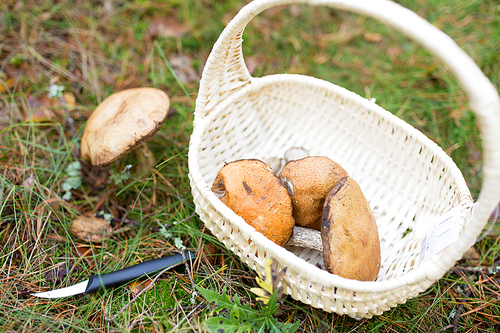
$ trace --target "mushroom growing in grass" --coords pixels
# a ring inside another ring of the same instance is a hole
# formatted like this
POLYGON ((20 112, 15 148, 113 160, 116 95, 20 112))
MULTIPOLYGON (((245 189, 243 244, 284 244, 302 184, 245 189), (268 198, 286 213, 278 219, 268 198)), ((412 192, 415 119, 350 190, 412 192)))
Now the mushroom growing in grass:
POLYGON ((87 121, 81 141, 81 159, 89 161, 94 166, 106 166, 121 158, 134 149, 137 158, 136 173, 141 174, 148 172, 157 162, 152 153, 145 143, 145 141, 155 135, 163 124, 168 114, 170 103, 169 97, 161 90, 154 88, 131 88, 112 94, 99 104, 87 121))

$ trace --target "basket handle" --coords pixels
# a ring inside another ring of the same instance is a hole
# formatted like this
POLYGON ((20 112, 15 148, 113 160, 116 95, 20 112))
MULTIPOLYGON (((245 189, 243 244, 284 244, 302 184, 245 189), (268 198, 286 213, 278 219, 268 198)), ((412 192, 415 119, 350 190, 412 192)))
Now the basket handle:
POLYGON ((469 221, 457 244, 448 252, 450 260, 457 261, 473 243, 487 222, 491 213, 500 200, 500 100, 497 90, 469 56, 447 35, 413 12, 391 1, 385 0, 256 0, 243 7, 222 32, 214 46, 205 66, 200 84, 199 94, 196 103, 195 116, 203 118, 219 103, 238 90, 251 83, 252 78, 244 62, 241 45, 243 31, 250 20, 261 12, 274 6, 292 4, 324 5, 357 13, 377 20, 399 31, 420 44, 446 64, 457 78, 464 90, 468 95, 471 108, 477 117, 481 132, 484 159, 483 170, 484 178, 480 194, 469 221))

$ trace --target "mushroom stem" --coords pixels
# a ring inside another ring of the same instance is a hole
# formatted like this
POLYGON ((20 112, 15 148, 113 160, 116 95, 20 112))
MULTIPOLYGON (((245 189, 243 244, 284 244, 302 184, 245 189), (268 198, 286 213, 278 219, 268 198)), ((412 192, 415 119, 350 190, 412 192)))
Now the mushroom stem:
POLYGON ((137 175, 142 175, 150 172, 151 168, 156 165, 156 160, 152 152, 147 145, 146 142, 142 142, 134 151, 134 153, 137 160, 136 169, 135 167, 137 175))
POLYGON ((292 160, 297 160, 306 157, 310 156, 309 152, 305 149, 301 147, 292 147, 286 151, 285 154, 285 163, 287 163, 292 160))
POLYGON ((298 226, 294 226, 293 229, 292 235, 288 241, 286 245, 289 246, 295 246, 305 248, 310 248, 318 251, 323 252, 323 246, 321 236, 321 232, 317 230, 311 228, 307 228, 298 226))

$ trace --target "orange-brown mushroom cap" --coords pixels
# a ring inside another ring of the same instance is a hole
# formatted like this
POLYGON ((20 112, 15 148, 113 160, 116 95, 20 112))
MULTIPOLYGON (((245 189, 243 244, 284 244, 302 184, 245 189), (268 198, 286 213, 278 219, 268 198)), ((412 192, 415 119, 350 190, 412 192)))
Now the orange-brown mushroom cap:
POLYGON ((294 218, 297 225, 305 227, 309 227, 317 230, 321 230, 321 218, 325 199, 329 192, 340 179, 348 175, 346 171, 338 164, 327 157, 323 156, 310 156, 297 160, 291 160, 285 165, 278 176, 288 191, 292 200, 294 218))
POLYGON ((263 162, 255 159, 247 159, 232 162, 225 164, 218 173, 212 186, 212 190, 219 198, 225 204, 263 235, 280 246, 284 246, 290 237, 295 223, 292 214, 292 204, 286 189, 275 175, 272 169, 263 162))
POLYGON ((170 103, 168 96, 161 90, 154 88, 131 88, 112 94, 99 104, 87 121, 81 143, 81 159, 88 160, 95 166, 102 166, 107 165, 119 159, 132 150, 141 143, 154 135, 162 126, 168 114, 170 103))

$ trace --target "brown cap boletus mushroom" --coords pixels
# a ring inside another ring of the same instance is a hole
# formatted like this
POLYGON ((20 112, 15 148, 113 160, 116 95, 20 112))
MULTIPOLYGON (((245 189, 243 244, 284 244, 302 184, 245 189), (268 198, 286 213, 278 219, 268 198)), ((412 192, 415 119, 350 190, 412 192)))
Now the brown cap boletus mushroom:
POLYGON ((297 225, 320 230, 324 201, 329 192, 339 180, 348 175, 346 171, 339 165, 327 157, 321 156, 311 156, 300 159, 289 161, 283 168, 278 177, 287 189, 292 200, 294 218, 297 225))
POLYGON ((343 177, 330 191, 325 201, 321 224, 321 235, 323 246, 323 257, 325 268, 329 272, 346 278, 364 281, 374 281, 378 275, 380 267, 380 243, 376 221, 365 197, 356 181, 349 177, 343 177))
POLYGON ((280 246, 284 246, 290 237, 295 223, 292 214, 292 204, 286 189, 281 183, 271 168, 261 161, 256 159, 246 159, 227 163, 219 171, 212 186, 212 191, 220 200, 259 232, 280 246))
POLYGON ((163 124, 168 114, 170 103, 168 96, 161 90, 154 88, 131 88, 112 94, 99 104, 86 123, 81 143, 81 159, 90 161, 93 166, 105 166, 121 158, 136 148, 138 173, 142 173, 149 170, 156 162, 151 152, 144 141, 156 134, 163 124))

